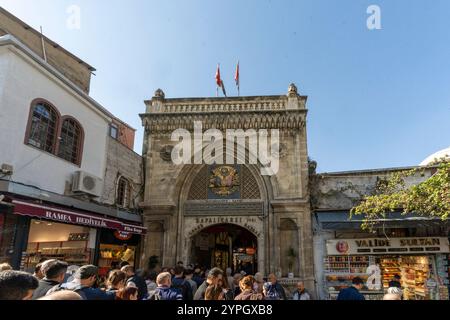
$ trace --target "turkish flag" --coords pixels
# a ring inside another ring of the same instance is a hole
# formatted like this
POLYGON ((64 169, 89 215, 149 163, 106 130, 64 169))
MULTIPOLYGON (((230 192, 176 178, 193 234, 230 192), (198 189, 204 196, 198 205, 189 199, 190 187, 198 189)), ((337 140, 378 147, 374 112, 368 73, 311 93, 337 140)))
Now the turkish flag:
POLYGON ((216 74, 216 83, 218 87, 222 87, 222 81, 220 75, 220 67, 218 64, 216 74))

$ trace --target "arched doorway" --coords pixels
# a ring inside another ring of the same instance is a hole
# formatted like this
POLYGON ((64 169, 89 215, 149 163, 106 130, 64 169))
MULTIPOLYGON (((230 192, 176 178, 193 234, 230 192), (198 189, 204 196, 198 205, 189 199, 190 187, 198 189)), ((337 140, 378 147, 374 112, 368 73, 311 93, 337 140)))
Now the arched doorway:
POLYGON ((222 269, 231 268, 234 274, 236 272, 244 271, 248 274, 255 274, 258 270, 258 244, 257 237, 245 228, 231 224, 220 224, 207 227, 192 237, 191 252, 191 262, 207 268, 218 267, 222 269))

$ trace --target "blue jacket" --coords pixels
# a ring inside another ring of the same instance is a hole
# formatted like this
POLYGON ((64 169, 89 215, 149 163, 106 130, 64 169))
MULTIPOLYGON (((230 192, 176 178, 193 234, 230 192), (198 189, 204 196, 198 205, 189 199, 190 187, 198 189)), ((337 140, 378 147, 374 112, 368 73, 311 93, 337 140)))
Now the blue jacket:
MULTIPOLYGON (((154 295, 159 294, 159 295, 161 299, 159 300, 183 300, 183 297, 180 291, 176 289, 168 287, 159 287, 155 289, 154 294, 154 295)), ((154 300, 150 296, 148 300, 154 300)))
POLYGON ((348 288, 346 288, 341 290, 337 298, 337 300, 365 300, 364 296, 358 291, 359 290, 352 286, 348 288))
POLYGON ((85 287, 81 286, 78 282, 73 281, 69 282, 59 285, 57 285, 48 291, 47 295, 53 292, 61 290, 70 290, 79 293, 83 300, 115 300, 117 294, 113 291, 106 292, 101 290, 101 289, 89 287, 85 287))

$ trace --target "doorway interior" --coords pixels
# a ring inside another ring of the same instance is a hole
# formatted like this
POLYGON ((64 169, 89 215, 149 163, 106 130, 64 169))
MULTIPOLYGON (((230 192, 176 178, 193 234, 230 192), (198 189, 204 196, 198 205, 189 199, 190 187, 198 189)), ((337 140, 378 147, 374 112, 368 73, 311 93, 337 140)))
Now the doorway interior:
POLYGON ((247 274, 255 274, 257 271, 257 240, 256 236, 246 229, 237 225, 229 224, 221 224, 209 227, 202 230, 192 238, 192 243, 191 262, 206 268, 218 267, 224 270, 231 268, 233 273, 244 271, 247 274))

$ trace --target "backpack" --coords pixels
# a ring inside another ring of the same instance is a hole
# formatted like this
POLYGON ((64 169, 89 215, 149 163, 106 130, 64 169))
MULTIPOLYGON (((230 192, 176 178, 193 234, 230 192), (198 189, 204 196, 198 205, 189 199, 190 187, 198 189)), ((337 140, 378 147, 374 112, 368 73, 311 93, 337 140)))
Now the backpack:
POLYGON ((153 292, 148 300, 163 300, 160 294, 159 290, 154 290, 154 292, 153 292))
POLYGON ((182 295, 184 300, 188 300, 189 298, 189 290, 191 290, 186 280, 182 280, 184 281, 180 284, 176 285, 172 284, 172 288, 176 289, 180 291, 182 295))

